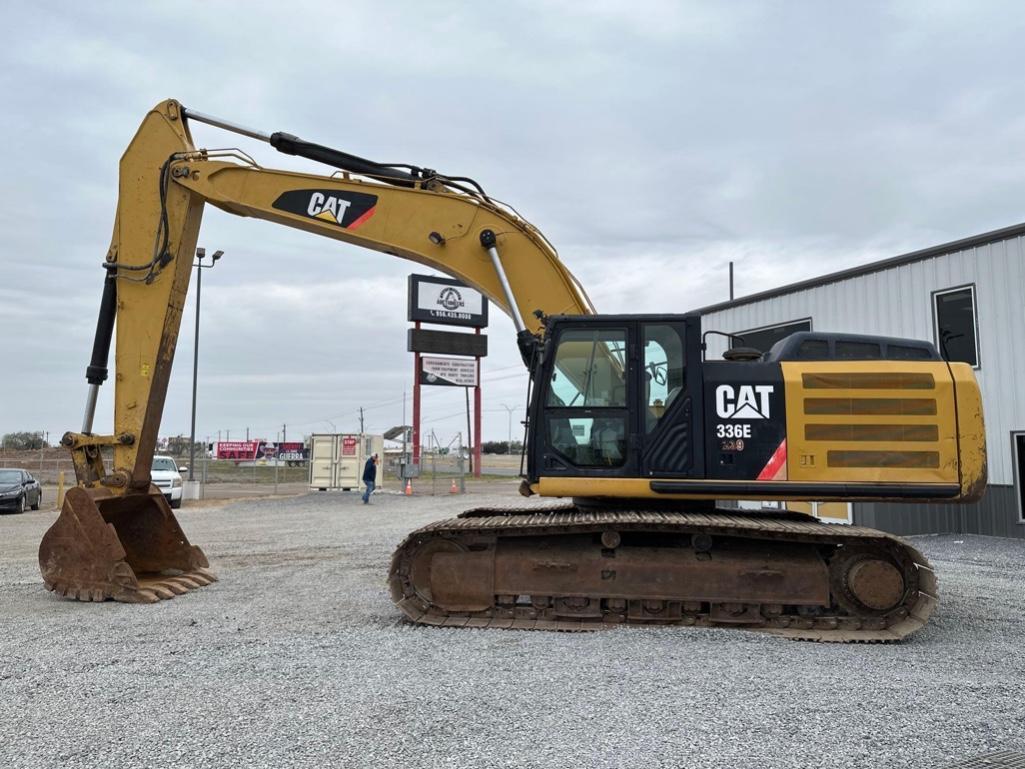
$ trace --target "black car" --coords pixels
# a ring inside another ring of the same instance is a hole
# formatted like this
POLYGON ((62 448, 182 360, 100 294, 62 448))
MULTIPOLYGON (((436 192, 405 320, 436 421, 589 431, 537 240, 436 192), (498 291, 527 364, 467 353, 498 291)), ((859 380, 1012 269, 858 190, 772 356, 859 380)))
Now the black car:
POLYGON ((0 512, 11 511, 21 513, 29 506, 33 510, 39 510, 42 497, 41 485, 26 470, 0 468, 0 512))

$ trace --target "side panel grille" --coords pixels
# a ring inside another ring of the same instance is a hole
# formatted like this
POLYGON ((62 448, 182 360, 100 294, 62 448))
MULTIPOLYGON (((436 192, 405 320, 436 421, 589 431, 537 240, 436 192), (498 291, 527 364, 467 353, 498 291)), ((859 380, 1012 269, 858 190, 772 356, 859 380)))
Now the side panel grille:
POLYGON ((804 412, 808 414, 826 415, 933 415, 937 413, 936 400, 927 398, 804 398, 804 412))
POLYGON ((934 424, 929 425, 899 424, 888 425, 882 424, 819 424, 811 423, 805 425, 805 439, 811 441, 879 441, 902 442, 937 442, 939 435, 938 426, 934 424))
POLYGON ((849 372, 840 373, 806 373, 801 376, 805 389, 917 389, 932 390, 935 386, 935 379, 931 373, 919 373, 897 372, 888 373, 876 372, 865 373, 849 372))
POLYGON ((788 478, 793 481, 911 483, 959 483, 954 389, 946 364, 939 361, 873 361, 849 361, 785 362, 781 364, 786 385, 788 478))
POLYGON ((827 452, 827 464, 831 467, 864 467, 935 468, 939 467, 939 453, 931 451, 838 451, 832 450, 827 452))

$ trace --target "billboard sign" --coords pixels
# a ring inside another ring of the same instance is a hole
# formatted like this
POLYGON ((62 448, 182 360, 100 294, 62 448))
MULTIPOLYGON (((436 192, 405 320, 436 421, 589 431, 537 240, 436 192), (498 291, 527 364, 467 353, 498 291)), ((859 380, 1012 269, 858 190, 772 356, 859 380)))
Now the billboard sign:
POLYGON ((432 356, 421 356, 421 365, 420 384, 465 387, 477 387, 477 361, 473 359, 430 357, 432 356))
POLYGON ((294 462, 299 461, 304 461, 308 459, 308 449, 302 441, 294 441, 290 442, 279 442, 275 444, 278 459, 294 462))
POLYGON ((277 458, 291 462, 300 462, 308 459, 308 450, 303 442, 299 441, 287 442, 270 442, 263 440, 252 440, 248 441, 220 441, 215 443, 215 458, 223 460, 248 461, 277 458))
POLYGON ((256 460, 261 441, 257 440, 251 440, 249 441, 218 441, 216 444, 216 459, 241 460, 256 460))
POLYGON ((488 323, 488 301, 481 292, 455 279, 413 274, 409 276, 408 289, 408 320, 450 325, 474 327, 486 327, 488 323))

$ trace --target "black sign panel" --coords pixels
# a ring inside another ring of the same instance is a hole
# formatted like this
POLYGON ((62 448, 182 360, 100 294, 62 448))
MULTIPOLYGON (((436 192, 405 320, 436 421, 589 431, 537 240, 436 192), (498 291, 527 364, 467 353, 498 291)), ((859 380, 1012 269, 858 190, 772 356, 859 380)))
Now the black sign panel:
POLYGON ((409 276, 408 291, 408 320, 413 321, 482 328, 488 326, 488 300, 481 292, 455 279, 413 274, 409 276))
POLYGON ((413 352, 447 355, 456 355, 478 357, 487 357, 487 335, 420 329, 408 329, 407 350, 413 352))
POLYGON ((704 379, 706 469, 709 478, 715 479, 772 481, 786 479, 786 422, 784 385, 779 363, 706 362, 704 366, 704 379))

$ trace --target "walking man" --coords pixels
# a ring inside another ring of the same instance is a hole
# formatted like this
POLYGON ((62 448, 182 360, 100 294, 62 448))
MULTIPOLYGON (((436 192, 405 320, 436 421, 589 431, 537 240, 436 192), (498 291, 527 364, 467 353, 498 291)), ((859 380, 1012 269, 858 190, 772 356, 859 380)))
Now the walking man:
POLYGON ((365 465, 362 478, 365 484, 366 490, 362 496, 363 504, 369 504, 370 497, 374 490, 376 482, 377 472, 378 454, 374 453, 367 461, 365 465))

